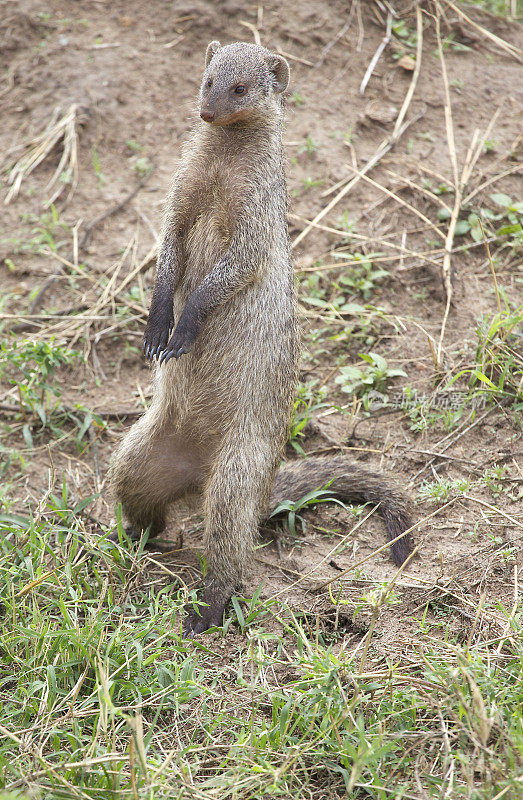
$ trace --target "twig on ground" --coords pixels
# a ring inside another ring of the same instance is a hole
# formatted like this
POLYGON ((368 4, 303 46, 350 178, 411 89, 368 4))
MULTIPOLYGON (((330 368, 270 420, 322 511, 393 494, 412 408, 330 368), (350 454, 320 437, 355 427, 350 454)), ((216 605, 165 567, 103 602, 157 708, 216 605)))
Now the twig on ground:
POLYGON ((346 168, 351 170, 358 176, 366 181, 373 186, 394 199, 397 203, 405 207, 417 216, 439 236, 445 240, 445 236, 436 224, 434 223, 420 211, 393 192, 375 181, 363 172, 359 172, 353 169, 350 165, 346 164, 346 168))
POLYGON ((306 227, 295 239, 292 243, 292 249, 296 248, 317 224, 322 219, 336 206, 341 199, 347 195, 350 191, 359 181, 363 175, 370 171, 383 157, 387 153, 391 150, 404 132, 424 115, 425 110, 404 124, 398 136, 394 137, 394 133, 388 140, 384 140, 375 153, 363 168, 360 174, 348 179, 348 183, 333 199, 328 205, 317 214, 313 220, 308 223, 306 227))
POLYGON ((258 30, 255 25, 247 21, 241 21, 240 19, 239 24, 249 29, 253 34, 254 40, 256 45, 261 46, 261 39, 260 34, 258 30))
POLYGON ((337 33, 334 38, 327 43, 323 48, 319 59, 313 66, 317 69, 322 65, 327 57, 330 51, 341 38, 347 33, 350 28, 356 5, 355 0, 352 0, 351 6, 347 20, 340 30, 337 33))
POLYGON ((390 40, 391 35, 392 15, 389 11, 387 18, 386 32, 372 59, 367 68, 359 89, 360 94, 363 95, 374 70, 385 48, 390 40))

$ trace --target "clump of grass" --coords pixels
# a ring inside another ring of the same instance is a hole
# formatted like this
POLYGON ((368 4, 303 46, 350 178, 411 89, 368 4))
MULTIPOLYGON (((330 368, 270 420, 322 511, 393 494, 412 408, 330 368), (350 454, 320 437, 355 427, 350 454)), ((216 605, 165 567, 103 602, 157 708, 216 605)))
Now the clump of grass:
MULTIPOLYGON (((294 797, 298 800, 321 800, 327 790, 337 796, 388 798, 424 794, 428 797, 450 796, 486 800, 498 795, 517 796, 520 789, 522 636, 518 615, 501 610, 505 634, 490 643, 480 641, 463 648, 449 639, 441 644, 429 637, 407 653, 405 661, 376 661, 373 650, 374 626, 363 634, 362 647, 334 649, 331 638, 275 600, 263 601, 259 592, 247 603, 237 598, 223 630, 188 643, 180 636, 180 617, 185 595, 166 572, 147 578, 135 569, 146 556, 141 550, 130 560, 121 546, 99 541, 78 564, 71 564, 75 536, 87 534, 82 516, 66 497, 57 516, 58 497, 34 514, 0 517, 0 585, 1 719, 0 780, 6 792, 35 792, 49 797, 198 798, 205 796, 227 798, 294 797), (220 639, 236 625, 238 631, 223 652, 220 639)), ((376 622, 382 608, 395 599, 390 586, 382 586, 354 601, 360 613, 368 609, 376 622)))
POLYGON ((387 384, 393 377, 407 377, 405 371, 399 368, 393 368, 389 367, 385 358, 376 352, 360 353, 359 357, 369 366, 361 367, 352 365, 339 368, 339 374, 334 381, 341 386, 341 391, 365 398, 372 391, 380 393, 386 393, 387 384))
POLYGON ((302 455, 304 454, 300 441, 305 435, 306 431, 306 427, 312 420, 314 412, 329 405, 324 400, 326 392, 325 388, 319 390, 317 387, 318 380, 313 380, 299 385, 296 399, 294 405, 289 434, 289 442, 296 451, 302 455))
POLYGON ((496 285, 498 308, 496 313, 485 316, 479 323, 476 330, 477 341, 474 366, 459 371, 450 382, 449 386, 463 376, 467 376, 473 393, 482 395, 500 401, 512 403, 516 412, 523 408, 523 359, 522 355, 523 333, 523 306, 512 309, 504 291, 496 285))
POLYGON ((23 216, 23 221, 32 225, 29 231, 25 236, 11 237, 3 237, 0 241, 10 247, 10 252, 17 254, 46 254, 50 250, 56 253, 66 242, 61 236, 70 232, 69 226, 61 220, 55 206, 51 205, 50 210, 38 216, 28 213, 23 216))
POLYGON ((451 496, 462 495, 466 493, 470 486, 470 481, 462 479, 453 480, 441 478, 435 481, 426 481, 422 483, 419 489, 419 498, 441 503, 447 502, 451 496))
POLYGON ((46 430, 58 439, 64 434, 63 425, 72 422, 78 430, 75 439, 81 449, 83 439, 91 424, 104 425, 102 420, 79 404, 73 409, 65 408, 60 401, 62 391, 55 374, 60 367, 72 366, 81 356, 79 352, 57 345, 53 342, 35 341, 22 341, 11 345, 5 342, 0 343, 0 381, 16 389, 16 395, 10 394, 13 413, 12 419, 20 423, 23 437, 29 449, 33 447, 35 435, 39 435, 46 430))

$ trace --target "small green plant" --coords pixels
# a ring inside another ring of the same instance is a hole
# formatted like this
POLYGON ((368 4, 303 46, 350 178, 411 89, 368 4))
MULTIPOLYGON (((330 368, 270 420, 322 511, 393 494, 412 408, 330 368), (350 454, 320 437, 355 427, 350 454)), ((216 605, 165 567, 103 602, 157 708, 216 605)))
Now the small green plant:
POLYGON ((399 58, 405 47, 413 49, 417 46, 417 33, 406 24, 405 20, 400 19, 392 21, 392 30, 395 37, 401 41, 398 42, 403 50, 395 57, 399 58))
POLYGON ((427 481, 423 482, 418 491, 420 499, 424 500, 428 500, 440 503, 447 502, 453 496, 466 494, 470 486, 470 481, 462 479, 453 480, 447 479, 439 479, 435 481, 427 481))
POLYGON ((486 469, 483 474, 482 479, 483 482, 489 489, 496 498, 503 492, 503 479, 507 471, 506 465, 495 464, 491 467, 486 469))
POLYGON ((299 107, 303 106, 307 102, 307 98, 302 94, 298 91, 296 91, 288 98, 290 103, 294 105, 295 107, 299 107))
POLYGON ((105 178, 102 173, 99 158, 96 147, 93 145, 91 148, 92 161, 94 170, 96 175, 98 179, 99 185, 102 186, 105 182, 105 178))
POLYGON ((478 399, 473 392, 458 391, 454 392, 444 390, 431 395, 421 394, 411 387, 404 387, 403 396, 399 405, 409 419, 409 428, 417 433, 430 428, 442 428, 447 431, 453 430, 462 418, 467 406, 471 405, 474 409, 478 404, 478 399))
POLYGON ((483 146, 483 153, 487 154, 487 153, 496 151, 499 146, 499 140, 493 139, 485 139, 483 146))
POLYGON ((310 177, 307 177, 302 180, 302 184, 305 191, 309 191, 307 190, 320 186, 325 182, 321 179, 314 179, 310 177))
POLYGON ((429 429, 443 428, 447 432, 454 430, 462 419, 464 412, 464 407, 443 410, 433 409, 424 404, 418 404, 409 407, 407 413, 410 421, 409 428, 415 432, 419 432, 429 429))
POLYGON ((338 230, 345 232, 347 235, 340 239, 340 246, 348 245, 350 243, 352 234, 356 232, 356 222, 350 219, 348 210, 346 209, 338 218, 336 222, 336 226, 338 230))
POLYGON ((379 253, 365 255, 358 252, 345 254, 345 258, 349 261, 356 261, 356 264, 351 264, 334 285, 342 289, 346 287, 350 288, 353 292, 362 295, 364 299, 369 299, 377 284, 389 275, 388 271, 383 269, 374 267, 372 259, 380 255, 379 253))
POLYGON ((509 196, 503 193, 495 193, 490 195, 494 203, 505 210, 498 215, 494 215, 491 219, 496 220, 506 218, 508 224, 502 225, 496 232, 496 236, 510 236, 509 243, 514 251, 520 251, 523 247, 523 201, 512 200, 509 196))
POLYGON ((408 377, 404 370, 397 368, 389 368, 386 359, 376 352, 359 354, 360 358, 367 363, 367 367, 348 366, 340 367, 339 374, 334 381, 341 386, 341 391, 349 394, 353 394, 365 398, 371 390, 385 394, 387 382, 393 377, 408 377))
POLYGON ((131 138, 126 141, 126 145, 131 152, 136 153, 140 153, 144 151, 146 149, 139 142, 134 139, 131 138))
MULTIPOLYGON (((463 236, 469 234, 476 243, 483 240, 485 235, 496 237, 508 237, 508 243, 514 252, 519 251, 523 248, 523 202, 514 200, 509 196, 503 193, 495 193, 490 195, 491 200, 504 210, 497 213, 491 209, 484 208, 468 213, 467 217, 458 221, 455 231, 457 236, 463 236), (493 223, 502 221, 502 225, 497 226, 493 223)), ((443 208, 438 211, 437 217, 441 221, 445 221, 450 218, 450 213, 447 209, 443 208)))
POLYGON ((512 311, 504 290, 499 286, 497 295, 500 306, 503 299, 504 309, 480 321, 476 330, 477 342, 474 367, 462 370, 450 381, 449 386, 463 376, 468 376, 470 387, 477 393, 501 400, 513 402, 515 410, 520 411, 523 405, 523 305, 512 311))
POLYGON ((455 90, 457 92, 461 94, 464 88, 465 84, 464 80, 460 79, 455 79, 449 82, 449 86, 455 90))
POLYGON ((311 135, 307 135, 304 144, 300 146, 298 153, 302 154, 303 153, 310 157, 314 155, 317 151, 320 145, 313 139, 311 135))
POLYGON ((152 161, 148 157, 145 156, 138 158, 134 161, 133 168, 134 171, 141 180, 147 176, 151 171, 153 167, 152 161))
POLYGON ((298 512, 321 503, 331 502, 346 508, 344 503, 334 496, 333 492, 329 491, 331 481, 324 486, 309 492, 297 501, 293 501, 285 500, 279 503, 271 514, 269 519, 287 513, 286 521, 289 531, 293 537, 297 537, 296 521, 300 522, 302 529, 306 526, 303 518, 298 512))
POLYGON ((433 185, 431 181, 427 179, 423 179, 422 183, 423 187, 427 189, 437 196, 442 195, 453 192, 452 187, 442 182, 435 186, 433 185))
POLYGON ((289 442, 296 451, 302 455, 305 453, 299 441, 304 437, 306 425, 311 421, 313 413, 319 409, 329 405, 323 401, 326 393, 326 388, 316 389, 317 380, 313 380, 299 385, 297 395, 294 405, 289 435, 289 442))
MULTIPOLYGON (((242 634, 250 633, 248 634, 262 633, 258 627, 262 622, 266 622, 270 615, 271 606, 274 606, 275 600, 270 600, 263 603, 259 600, 262 588, 261 584, 251 598, 232 596, 231 602, 236 620, 242 634)), ((231 615, 225 620, 224 627, 224 634, 226 633, 232 620, 231 615)))
POLYGON ((62 425, 67 421, 72 422, 78 429, 76 440, 79 447, 85 434, 92 423, 104 426, 103 421, 79 404, 73 410, 65 409, 60 405, 61 390, 55 379, 55 371, 61 366, 72 366, 80 356, 79 352, 62 347, 50 342, 36 342, 26 341, 9 346, 3 341, 0 346, 0 380, 17 389, 18 419, 22 420, 22 433, 27 446, 31 449, 33 445, 33 435, 37 421, 40 425, 40 432, 47 429, 57 438, 63 435, 62 425))
POLYGON ((60 397, 61 391, 53 381, 55 369, 62 365, 70 365, 81 355, 77 352, 46 342, 29 342, 16 343, 10 348, 4 341, 1 345, 2 360, 0 364, 0 379, 6 378, 9 384, 18 388, 20 404, 26 412, 36 413, 44 425, 46 421, 46 411, 51 404, 50 398, 60 397), (9 366, 14 367, 15 371, 9 370, 9 366))
MULTIPOLYGON (((456 36, 456 32, 452 31, 442 42, 442 50, 444 51, 449 48, 454 52, 459 53, 470 52, 471 48, 461 42, 457 41, 456 36)), ((437 49, 433 51, 434 57, 438 57, 439 53, 437 49)))
POLYGON ((58 212, 55 206, 51 205, 49 210, 39 216, 29 213, 23 215, 23 222, 32 226, 24 238, 16 237, 4 238, 0 240, 5 245, 9 245, 13 254, 44 254, 50 250, 56 253, 68 240, 60 237, 65 233, 70 231, 69 226, 60 220, 58 212))

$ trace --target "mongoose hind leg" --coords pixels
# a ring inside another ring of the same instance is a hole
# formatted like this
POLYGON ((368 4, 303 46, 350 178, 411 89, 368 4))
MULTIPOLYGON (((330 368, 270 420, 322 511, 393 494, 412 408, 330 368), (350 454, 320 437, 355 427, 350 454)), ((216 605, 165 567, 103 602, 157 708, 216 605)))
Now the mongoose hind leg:
POLYGON ((173 431, 171 425, 153 425, 146 414, 128 433, 114 457, 111 467, 111 480, 116 500, 122 504, 123 514, 128 524, 126 531, 133 538, 139 538, 143 530, 149 528, 151 538, 164 531, 168 505, 189 490, 199 488, 205 480, 205 471, 200 449, 185 433, 173 431))
POLYGON ((184 624, 185 636, 192 636, 223 623, 223 613, 228 602, 241 583, 243 571, 257 534, 260 512, 267 500, 275 471, 274 456, 270 444, 263 441, 261 436, 247 437, 237 429, 225 442, 215 462, 204 492, 205 529, 204 550, 207 569, 200 598, 203 604, 199 608, 198 614, 191 606, 184 624))

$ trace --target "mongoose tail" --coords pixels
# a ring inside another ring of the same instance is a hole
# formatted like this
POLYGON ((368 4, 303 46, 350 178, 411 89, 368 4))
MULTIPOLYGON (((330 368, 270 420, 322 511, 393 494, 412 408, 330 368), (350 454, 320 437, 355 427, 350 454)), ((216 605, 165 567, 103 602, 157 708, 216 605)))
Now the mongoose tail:
MULTIPOLYGON (((379 511, 386 523, 389 541, 393 540, 412 525, 408 500, 398 488, 381 474, 368 471, 353 462, 350 458, 343 456, 311 458, 284 464, 277 473, 270 498, 269 514, 284 500, 296 501, 312 490, 323 487, 332 481, 328 487, 329 493, 343 502, 361 503, 366 502, 379 504, 379 511)), ((391 544, 391 556, 398 567, 403 564, 412 551, 412 544, 409 534, 391 544)))

